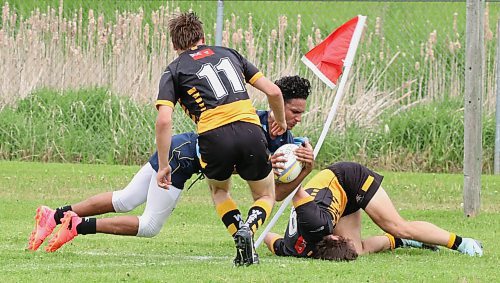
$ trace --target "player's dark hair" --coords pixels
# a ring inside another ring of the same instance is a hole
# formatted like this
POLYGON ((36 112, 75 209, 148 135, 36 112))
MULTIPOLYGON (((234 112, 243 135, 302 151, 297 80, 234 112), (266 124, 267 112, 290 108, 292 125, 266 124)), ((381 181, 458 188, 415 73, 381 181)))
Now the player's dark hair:
POLYGON ((321 241, 316 244, 316 251, 313 256, 314 258, 318 259, 338 261, 349 261, 354 260, 359 256, 351 243, 350 243, 349 239, 339 236, 339 239, 333 239, 330 237, 324 237, 321 241))
POLYGON ((204 38, 203 24, 200 20, 198 16, 193 12, 185 12, 169 20, 168 26, 172 42, 175 50, 186 50, 194 46, 200 39, 204 38))
POLYGON ((279 79, 274 82, 281 90, 285 102, 291 99, 307 99, 310 93, 311 86, 309 80, 296 75, 294 76, 286 76, 279 79))

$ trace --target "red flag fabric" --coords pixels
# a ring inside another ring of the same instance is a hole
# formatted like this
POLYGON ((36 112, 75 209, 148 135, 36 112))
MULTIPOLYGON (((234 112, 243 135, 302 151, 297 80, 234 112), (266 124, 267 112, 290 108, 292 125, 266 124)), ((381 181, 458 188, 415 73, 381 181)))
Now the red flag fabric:
POLYGON ((359 19, 359 15, 344 24, 335 30, 324 40, 303 56, 301 60, 308 67, 325 83, 332 88, 334 88, 343 70, 344 60, 350 47, 352 38, 359 19))

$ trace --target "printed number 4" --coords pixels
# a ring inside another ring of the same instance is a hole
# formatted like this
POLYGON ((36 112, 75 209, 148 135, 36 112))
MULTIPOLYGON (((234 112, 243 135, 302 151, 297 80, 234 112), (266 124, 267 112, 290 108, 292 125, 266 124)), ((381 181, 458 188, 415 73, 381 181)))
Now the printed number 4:
POLYGON ((197 73, 198 78, 201 79, 206 78, 211 88, 217 99, 220 99, 228 95, 227 89, 222 81, 220 76, 220 72, 223 72, 229 81, 232 89, 233 93, 244 92, 246 89, 237 73, 236 69, 230 60, 226 57, 225 57, 220 59, 220 60, 215 66, 210 63, 204 64, 197 73))

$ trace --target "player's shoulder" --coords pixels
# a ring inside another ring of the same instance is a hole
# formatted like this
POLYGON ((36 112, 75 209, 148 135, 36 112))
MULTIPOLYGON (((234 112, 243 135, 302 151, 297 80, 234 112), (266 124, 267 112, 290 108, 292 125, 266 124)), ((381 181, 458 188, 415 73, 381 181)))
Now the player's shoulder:
POLYGON ((179 66, 180 61, 181 63, 181 57, 183 56, 180 56, 178 57, 168 64, 168 65, 165 69, 162 75, 162 77, 168 76, 172 76, 176 73, 179 66))
POLYGON ((227 52, 239 54, 235 49, 229 47, 221 46, 206 46, 209 48, 213 49, 214 51, 227 52))
POLYGON ((231 56, 236 58, 239 60, 244 57, 239 53, 239 52, 234 49, 228 47, 220 46, 209 46, 214 52, 214 53, 219 55, 220 56, 226 56, 224 57, 231 56))

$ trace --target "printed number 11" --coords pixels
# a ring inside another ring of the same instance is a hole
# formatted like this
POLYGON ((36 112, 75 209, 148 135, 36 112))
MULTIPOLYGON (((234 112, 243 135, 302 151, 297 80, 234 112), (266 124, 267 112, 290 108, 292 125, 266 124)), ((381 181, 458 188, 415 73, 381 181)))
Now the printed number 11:
POLYGON ((204 64, 197 73, 198 78, 201 79, 206 78, 215 95, 218 100, 228 95, 227 90, 222 81, 220 77, 220 72, 224 72, 231 85, 234 94, 235 93, 242 92, 246 90, 234 66, 228 57, 224 57, 215 65, 208 63, 204 64))

